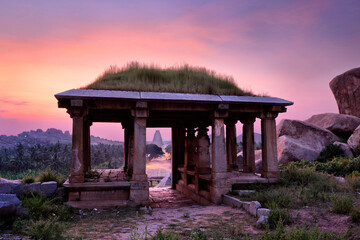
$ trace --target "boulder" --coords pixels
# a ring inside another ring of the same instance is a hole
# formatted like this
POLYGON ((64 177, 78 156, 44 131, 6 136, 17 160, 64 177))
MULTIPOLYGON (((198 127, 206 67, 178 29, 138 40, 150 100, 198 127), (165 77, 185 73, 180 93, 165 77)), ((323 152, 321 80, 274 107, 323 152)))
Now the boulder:
POLYGON ((354 157, 354 156, 350 147, 348 144, 336 141, 337 142, 332 143, 335 145, 340 146, 340 148, 343 150, 346 157, 354 157))
POLYGON ((56 191, 57 187, 57 182, 53 181, 48 181, 50 182, 43 182, 41 185, 41 192, 45 194, 48 197, 52 196, 56 191))
POLYGON ((352 151, 357 152, 359 152, 360 151, 359 147, 360 141, 360 126, 358 127, 357 127, 353 133, 349 138, 347 142, 347 143, 352 150, 352 151))
POLYGON ((249 212, 250 214, 254 216, 257 216, 257 211, 260 207, 261 209, 261 204, 257 201, 252 201, 251 203, 250 201, 249 212))
POLYGON ((18 212, 20 213, 21 206, 21 202, 17 197, 15 194, 0 194, 0 216, 8 216, 11 214, 15 214, 18 212))
POLYGON ((278 159, 280 164, 286 164, 292 161, 299 161, 304 159, 310 161, 314 161, 318 157, 320 153, 328 144, 332 143, 339 138, 334 134, 328 130, 306 122, 295 120, 284 119, 277 125, 277 132, 278 138, 277 143, 278 159))
POLYGON ((343 114, 352 115, 360 118, 360 100, 359 102, 360 96, 360 68, 355 68, 348 71, 338 76, 331 80, 329 84, 337 103, 339 109, 339 113, 343 114))
POLYGON ((360 124, 360 118, 354 116, 342 114, 332 113, 324 113, 322 114, 318 114, 314 115, 305 121, 306 122, 327 129, 336 135, 343 138, 348 139, 353 132, 360 124))
POLYGON ((10 202, 4 201, 0 201, 0 216, 9 216, 11 214, 16 213, 17 209, 16 205, 10 202))

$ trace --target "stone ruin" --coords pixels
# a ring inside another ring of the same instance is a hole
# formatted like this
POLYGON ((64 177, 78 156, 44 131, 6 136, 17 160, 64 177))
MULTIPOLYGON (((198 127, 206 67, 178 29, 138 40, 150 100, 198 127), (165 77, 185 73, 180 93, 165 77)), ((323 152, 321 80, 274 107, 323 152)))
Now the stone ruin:
POLYGON ((73 122, 71 172, 69 178, 64 185, 68 193, 68 203, 75 207, 103 207, 149 205, 149 185, 146 173, 146 127, 168 127, 172 129, 172 163, 171 186, 190 198, 203 205, 222 203, 222 195, 231 190, 232 184, 260 182, 264 183, 277 181, 279 176, 275 120, 279 113, 286 112, 286 107, 294 103, 278 98, 266 97, 217 95, 152 92, 139 92, 79 89, 73 89, 55 95, 58 101, 59 108, 66 108, 73 122), (87 181, 87 173, 91 172, 90 146, 90 127, 93 122, 109 122, 120 123, 124 130, 124 169, 112 170, 103 170, 98 182, 87 181), (256 119, 261 119, 262 149, 262 174, 255 174, 254 133, 254 123, 256 119), (240 170, 237 161, 236 136, 236 129, 235 125, 239 120, 243 125, 243 166, 240 170), (107 181, 103 178, 106 174, 112 181, 107 181))

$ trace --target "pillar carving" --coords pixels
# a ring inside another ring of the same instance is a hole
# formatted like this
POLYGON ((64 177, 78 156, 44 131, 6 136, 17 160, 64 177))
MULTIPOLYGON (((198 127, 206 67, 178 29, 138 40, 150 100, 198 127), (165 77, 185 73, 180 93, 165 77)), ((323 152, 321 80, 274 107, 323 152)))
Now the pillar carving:
POLYGON ((228 171, 235 170, 239 169, 238 168, 237 155, 237 151, 236 132, 236 124, 237 120, 230 120, 230 119, 225 121, 226 127, 226 149, 227 167, 228 171))
POLYGON ((262 147, 262 177, 273 178, 278 178, 279 174, 277 154, 277 146, 276 131, 276 127, 275 118, 277 117, 277 113, 268 112, 260 115, 261 121, 262 147))
POLYGON ((240 120, 243 124, 243 172, 250 172, 255 173, 256 169, 255 164, 255 155, 254 134, 254 127, 255 117, 248 117, 240 120))
POLYGON ((90 125, 86 124, 87 119, 88 110, 82 107, 82 100, 81 104, 76 100, 74 104, 78 104, 74 107, 68 109, 68 112, 73 121, 72 138, 72 150, 71 165, 69 181, 71 183, 80 183, 84 182, 85 170, 86 170, 84 157, 86 157, 85 151, 85 142, 87 142, 88 135, 86 134, 90 125))

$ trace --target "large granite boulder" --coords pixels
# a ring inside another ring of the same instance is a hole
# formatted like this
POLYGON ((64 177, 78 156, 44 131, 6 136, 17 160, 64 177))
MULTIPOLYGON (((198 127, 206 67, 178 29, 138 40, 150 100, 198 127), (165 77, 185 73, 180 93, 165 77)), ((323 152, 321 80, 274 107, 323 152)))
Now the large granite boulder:
POLYGON ((306 122, 327 129, 336 135, 343 138, 348 139, 353 132, 360 124, 360 118, 354 116, 342 114, 332 113, 325 113, 321 114, 317 114, 304 121, 306 122))
POLYGON ((353 151, 357 153, 359 153, 360 149, 359 144, 360 146, 360 126, 358 126, 353 133, 349 138, 347 142, 347 143, 352 150, 353 151))
POLYGON ((299 161, 304 159, 310 161, 314 161, 318 157, 320 153, 328 144, 332 143, 339 138, 334 134, 328 130, 306 122, 295 120, 284 119, 277 125, 277 133, 278 137, 277 144, 278 158, 280 164, 286 164, 292 161, 299 161))
POLYGON ((359 102, 360 96, 360 68, 355 68, 348 71, 338 76, 331 80, 329 84, 337 102, 340 114, 344 114, 352 115, 360 118, 360 100, 359 102))

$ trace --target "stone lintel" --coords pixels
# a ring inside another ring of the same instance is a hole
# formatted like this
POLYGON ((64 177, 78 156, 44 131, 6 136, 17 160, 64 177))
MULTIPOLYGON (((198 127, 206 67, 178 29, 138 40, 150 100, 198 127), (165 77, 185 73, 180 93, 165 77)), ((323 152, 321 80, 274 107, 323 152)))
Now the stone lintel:
POLYGON ((79 99, 71 99, 70 102, 71 107, 83 107, 84 103, 83 104, 83 100, 79 99))

